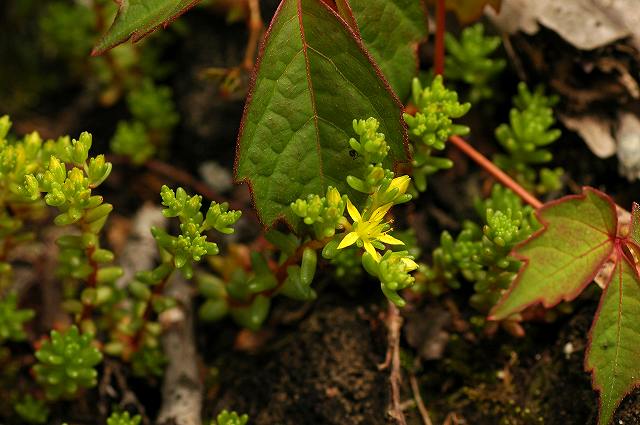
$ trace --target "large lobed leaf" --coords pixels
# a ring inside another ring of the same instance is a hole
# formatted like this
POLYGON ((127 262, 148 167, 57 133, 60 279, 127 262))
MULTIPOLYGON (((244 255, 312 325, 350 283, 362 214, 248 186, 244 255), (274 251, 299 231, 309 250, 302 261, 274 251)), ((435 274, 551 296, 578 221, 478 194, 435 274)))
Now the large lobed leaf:
POLYGON ((386 134, 390 149, 388 167, 393 162, 407 160, 406 130, 401 119, 402 107, 355 34, 335 12, 320 0, 283 0, 274 17, 264 41, 241 125, 236 154, 236 179, 246 181, 250 184, 255 205, 262 223, 269 225, 279 218, 295 220, 289 209, 290 202, 311 193, 323 194, 328 185, 337 186, 341 192, 351 193, 345 182, 346 175, 355 173, 353 168, 363 166, 360 159, 354 159, 349 155, 348 140, 353 135, 352 119, 374 117, 380 121, 380 131, 386 134))
POLYGON ((166 26, 180 15, 197 4, 201 0, 118 0, 119 8, 113 23, 92 51, 92 55, 99 55, 112 48, 130 39, 130 37, 134 43, 161 26, 166 26))
POLYGON ((634 265, 620 252, 610 281, 604 290, 596 316, 590 332, 589 344, 584 367, 593 374, 593 387, 600 392, 600 402, 599 425, 608 425, 617 407, 625 395, 640 384, 640 278, 634 265))
POLYGON ((428 37, 427 27, 426 10, 423 0, 338 0, 338 9, 343 17, 353 26, 354 20, 365 45, 371 53, 400 99, 406 100, 410 94, 412 78, 417 75, 418 67, 418 45, 428 37))
POLYGON ((519 312, 530 305, 540 302, 546 307, 551 307, 563 300, 569 301, 575 298, 593 279, 603 264, 610 256, 613 251, 617 228, 617 218, 615 206, 608 196, 592 188, 585 188, 582 195, 565 197, 547 204, 538 211, 537 215, 543 227, 530 238, 516 247, 513 253, 525 263, 509 291, 492 310, 490 319, 500 320, 519 312))

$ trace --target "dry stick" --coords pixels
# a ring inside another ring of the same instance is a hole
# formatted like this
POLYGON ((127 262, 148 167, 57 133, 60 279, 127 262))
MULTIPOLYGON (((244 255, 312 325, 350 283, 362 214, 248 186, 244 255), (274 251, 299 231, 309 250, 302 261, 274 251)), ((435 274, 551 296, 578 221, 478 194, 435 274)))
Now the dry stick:
POLYGON ((391 398, 391 405, 388 413, 401 425, 407 424, 402 407, 400 391, 400 385, 402 380, 400 358, 400 332, 403 321, 398 309, 390 300, 388 303, 387 323, 388 331, 388 346, 387 357, 384 364, 379 365, 379 369, 383 369, 389 366, 390 362, 391 370, 390 374, 391 398))
POLYGON ((169 326, 162 334, 162 342, 163 350, 168 360, 162 388, 162 404, 156 425, 202 425, 201 415, 203 394, 203 385, 198 369, 199 360, 196 348, 193 324, 193 316, 192 287, 179 274, 175 274, 173 279, 167 287, 165 293, 178 301, 178 305, 162 314, 160 320, 169 326))
POLYGON ((415 375, 412 372, 409 377, 411 386, 415 401, 423 421, 424 425, 433 425, 431 420, 427 409, 422 399, 417 379, 415 375))
POLYGON ((451 136, 449 141, 460 150, 478 164, 502 184, 513 191, 525 202, 532 206, 533 208, 538 209, 542 207, 543 203, 534 196, 509 176, 501 170, 492 162, 465 141, 465 140, 458 136, 451 136))

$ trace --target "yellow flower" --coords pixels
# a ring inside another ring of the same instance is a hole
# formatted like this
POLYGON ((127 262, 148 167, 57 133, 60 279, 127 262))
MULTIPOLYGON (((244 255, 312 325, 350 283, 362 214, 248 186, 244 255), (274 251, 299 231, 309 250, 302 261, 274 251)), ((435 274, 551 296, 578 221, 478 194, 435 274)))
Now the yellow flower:
POLYGON ((407 175, 402 175, 402 176, 394 178, 391 182, 389 186, 388 191, 391 191, 396 188, 398 189, 398 195, 403 195, 406 191, 408 188, 411 178, 407 175))
POLYGON ((338 246, 339 250, 355 244, 362 247, 379 263, 381 256, 374 247, 373 242, 378 242, 395 245, 403 245, 403 242, 388 234, 391 229, 387 222, 382 221, 386 214, 393 204, 391 203, 386 204, 374 210, 369 219, 365 220, 350 200, 347 200, 347 209, 353 221, 352 231, 346 234, 338 246))

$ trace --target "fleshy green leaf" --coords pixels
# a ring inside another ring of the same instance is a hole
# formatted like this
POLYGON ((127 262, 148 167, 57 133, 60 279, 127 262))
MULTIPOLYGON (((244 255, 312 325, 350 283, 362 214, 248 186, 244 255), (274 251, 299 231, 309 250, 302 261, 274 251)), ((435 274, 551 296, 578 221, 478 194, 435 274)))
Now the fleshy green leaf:
POLYGON ((525 263, 512 285, 511 289, 491 312, 490 319, 500 320, 519 312, 530 305, 540 302, 546 307, 551 307, 563 300, 568 301, 573 299, 589 284, 613 251, 617 227, 617 217, 614 204, 608 196, 592 188, 585 188, 582 195, 565 197, 547 204, 538 211, 537 216, 543 227, 530 238, 515 248, 513 253, 525 263))
POLYGON ((427 24, 426 13, 423 2, 419 0, 349 0, 347 5, 341 10, 340 2, 337 3, 342 16, 350 23, 355 20, 364 43, 369 50, 398 96, 403 100, 407 99, 411 90, 411 81, 417 75, 418 67, 418 44, 427 38, 427 24))
POLYGON ((174 20, 189 9, 197 4, 200 0, 116 0, 119 4, 119 9, 113 23, 106 33, 92 51, 92 55, 99 55, 112 48, 130 39, 135 43, 161 26, 165 28, 174 20))
POLYGON ((640 277, 634 266, 622 255, 618 255, 618 259, 610 280, 603 293, 597 313, 591 329, 585 364, 587 370, 593 373, 593 387, 600 392, 600 402, 599 425, 608 425, 617 407, 625 395, 640 384, 640 318, 640 277))
POLYGON ((336 13, 320 0, 283 0, 272 21, 261 50, 253 85, 247 103, 239 136, 236 160, 236 180, 246 180, 251 185, 254 201, 261 221, 268 225, 280 218, 296 220, 289 206, 292 202, 309 194, 326 192, 328 186, 337 187, 341 193, 353 194, 345 179, 356 167, 363 166, 362 160, 354 159, 349 155, 348 139, 353 136, 352 121, 357 118, 375 117, 380 123, 380 131, 387 135, 387 141, 390 147, 387 166, 407 158, 406 131, 401 120, 401 105, 368 55, 360 40, 336 13))

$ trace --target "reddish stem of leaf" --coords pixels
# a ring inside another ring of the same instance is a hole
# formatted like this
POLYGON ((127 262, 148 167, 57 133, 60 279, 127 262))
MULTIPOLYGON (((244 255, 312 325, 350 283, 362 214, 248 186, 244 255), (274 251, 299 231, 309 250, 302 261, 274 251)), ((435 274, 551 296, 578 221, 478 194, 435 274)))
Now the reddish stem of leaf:
POLYGON ((533 208, 538 209, 543 206, 542 202, 524 188, 509 176, 501 170, 491 161, 466 142, 465 140, 458 136, 452 136, 449 140, 453 145, 474 161, 495 178, 499 182, 513 191, 525 202, 532 206, 533 208))
POLYGON ((436 7, 436 31, 435 36, 434 59, 434 71, 436 75, 444 75, 444 62, 445 52, 444 39, 446 22, 445 21, 446 13, 445 4, 445 0, 437 0, 436 7))

